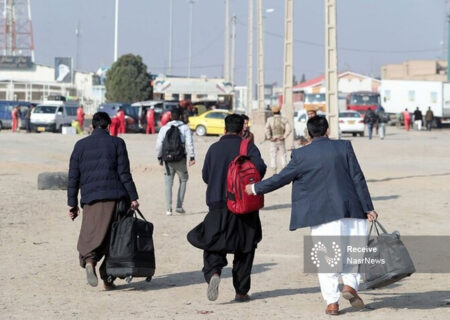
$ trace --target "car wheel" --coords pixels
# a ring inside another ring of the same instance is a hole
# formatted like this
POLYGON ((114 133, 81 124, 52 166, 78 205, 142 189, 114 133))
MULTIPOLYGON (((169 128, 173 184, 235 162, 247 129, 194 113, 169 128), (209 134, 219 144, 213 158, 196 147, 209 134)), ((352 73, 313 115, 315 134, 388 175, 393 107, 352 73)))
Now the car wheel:
POLYGON ((357 133, 352 133, 352 136, 355 137, 357 136, 357 133))
POLYGON ((364 132, 361 132, 360 135, 362 137, 364 137, 364 132))
POLYGON ((3 126, 1 120, 0 123, 0 132, 3 128, 3 126))
POLYGON ((203 125, 199 125, 198 127, 197 125, 196 131, 195 129, 196 135, 201 136, 205 136, 206 134, 206 129, 203 125))

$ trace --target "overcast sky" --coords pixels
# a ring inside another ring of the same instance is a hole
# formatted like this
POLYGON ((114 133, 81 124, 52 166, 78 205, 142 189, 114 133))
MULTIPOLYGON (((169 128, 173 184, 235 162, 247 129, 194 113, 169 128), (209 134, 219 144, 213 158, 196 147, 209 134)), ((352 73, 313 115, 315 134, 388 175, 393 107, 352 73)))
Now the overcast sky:
MULTIPOLYGON (((446 57, 447 31, 445 0, 338 0, 338 66, 341 71, 349 70, 378 77, 381 64, 398 63, 410 59, 433 59, 446 57)), ((78 21, 81 27, 79 68, 83 70, 94 71, 103 66, 110 66, 113 60, 114 22, 114 0, 32 0, 32 14, 35 45, 36 63, 53 65, 55 56, 76 56, 76 37, 75 32, 78 21)), ((150 73, 165 73, 168 61, 169 0, 121 0, 119 19, 119 55, 130 53, 141 55, 150 73)), ((224 0, 196 0, 194 6, 192 76, 219 77, 223 76, 224 46, 224 0)), ((324 0, 294 0, 294 73, 299 80, 303 73, 310 78, 324 73, 324 0)), ((265 83, 282 82, 284 17, 284 0, 263 0, 264 9, 275 9, 264 19, 265 37, 265 83)), ((174 0, 174 51, 173 58, 174 74, 186 76, 188 61, 188 41, 189 7, 187 0, 174 0)), ((230 14, 236 13, 238 19, 236 47, 236 84, 245 84, 247 52, 247 22, 248 0, 230 0, 230 14)))

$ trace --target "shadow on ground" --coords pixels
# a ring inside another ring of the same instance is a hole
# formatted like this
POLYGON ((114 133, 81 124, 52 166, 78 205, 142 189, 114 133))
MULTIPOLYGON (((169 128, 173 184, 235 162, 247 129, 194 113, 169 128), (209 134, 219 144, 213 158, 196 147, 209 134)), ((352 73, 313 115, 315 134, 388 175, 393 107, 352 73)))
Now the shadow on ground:
MULTIPOLYGON (((134 280, 129 284, 118 284, 116 289, 123 290, 132 290, 149 291, 165 289, 172 287, 180 287, 192 285, 205 283, 203 273, 200 271, 181 272, 158 276, 153 278, 150 283, 141 278, 134 280)), ((263 263, 252 266, 252 275, 270 270, 272 266, 276 265, 276 263, 263 263)), ((222 270, 221 278, 231 278, 231 267, 227 267, 222 270)))
POLYGON ((402 180, 407 179, 424 177, 428 177, 445 176, 450 175, 450 173, 438 173, 440 174, 421 175, 415 175, 400 177, 390 177, 382 179, 371 179, 367 180, 368 183, 383 182, 395 180, 402 180))

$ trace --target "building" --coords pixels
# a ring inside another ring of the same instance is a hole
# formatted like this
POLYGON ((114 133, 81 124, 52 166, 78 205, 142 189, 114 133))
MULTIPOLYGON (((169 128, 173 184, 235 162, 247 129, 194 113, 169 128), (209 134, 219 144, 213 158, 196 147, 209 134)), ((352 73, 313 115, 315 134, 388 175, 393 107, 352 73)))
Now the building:
POLYGON ((205 76, 202 76, 198 78, 192 78, 158 75, 153 82, 153 89, 154 99, 169 100, 174 100, 179 101, 187 99, 193 102, 206 101, 217 101, 231 106, 233 98, 233 86, 228 82, 221 78, 209 78, 205 76))
POLYGON ((98 79, 94 73, 74 71, 71 75, 71 82, 60 82, 56 80, 54 67, 37 64, 33 64, 30 68, 12 68, 2 69, 0 73, 0 100, 19 100, 40 103, 45 100, 49 95, 61 95, 69 98, 78 100, 84 105, 86 113, 94 113, 98 105, 104 101, 105 89, 103 85, 96 84, 98 79))
MULTIPOLYGON (((377 92, 381 82, 377 79, 371 77, 348 71, 347 72, 343 72, 338 75, 338 89, 340 93, 348 93, 360 91, 368 91, 377 92)), ((325 77, 326 76, 322 75, 299 84, 293 87, 294 96, 295 96, 301 93, 305 94, 314 93, 325 93, 326 90, 325 85, 325 77)))
POLYGON ((381 67, 381 80, 411 80, 434 81, 440 81, 445 82, 447 79, 447 61, 441 60, 411 60, 398 64, 388 64, 381 67))

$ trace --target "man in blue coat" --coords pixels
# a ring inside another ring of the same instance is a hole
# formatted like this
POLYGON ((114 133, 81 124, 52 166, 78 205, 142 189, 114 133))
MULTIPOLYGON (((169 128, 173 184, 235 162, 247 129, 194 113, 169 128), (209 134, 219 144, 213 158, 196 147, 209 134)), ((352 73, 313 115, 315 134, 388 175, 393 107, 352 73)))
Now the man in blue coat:
MULTIPOLYGON (((279 174, 260 182, 246 187, 246 193, 251 194, 264 194, 275 190, 293 181, 292 196, 292 208, 290 226, 291 231, 305 227, 311 227, 311 236, 362 236, 367 235, 367 220, 371 221, 377 217, 371 199, 365 179, 357 160, 350 141, 340 140, 329 140, 328 135, 328 123, 325 117, 316 116, 308 120, 307 128, 312 141, 309 145, 293 151, 291 161, 279 174)), ((328 306, 326 310, 326 314, 338 314, 340 293, 338 289, 339 273, 319 273, 319 280, 322 294, 328 306)), ((350 300, 351 305, 359 309, 364 307, 364 303, 357 293, 360 275, 356 273, 341 273, 344 285, 342 293, 344 298, 350 300)))
MULTIPOLYGON (((68 195, 69 216, 73 221, 78 215, 80 210, 78 204, 78 192, 81 191, 80 203, 83 210, 83 218, 77 248, 79 252, 80 265, 86 269, 88 283, 92 286, 97 286, 98 282, 95 266, 108 251, 110 228, 118 205, 126 204, 124 210, 131 204, 131 208, 137 208, 139 204, 137 191, 130 172, 129 161, 125 143, 121 138, 110 136, 109 131, 111 120, 108 114, 104 112, 97 112, 93 117, 92 123, 94 130, 90 136, 80 140, 76 143, 70 159, 67 196, 68 195)), ((106 266, 105 259, 99 269, 101 278, 104 282, 105 289, 113 289, 115 284, 107 281, 106 266)))

